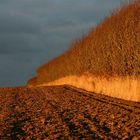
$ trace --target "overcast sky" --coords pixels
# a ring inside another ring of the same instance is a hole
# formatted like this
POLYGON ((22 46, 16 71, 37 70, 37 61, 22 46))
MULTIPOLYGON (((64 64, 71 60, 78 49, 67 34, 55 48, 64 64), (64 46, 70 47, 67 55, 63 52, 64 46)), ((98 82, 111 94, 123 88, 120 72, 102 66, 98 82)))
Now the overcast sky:
POLYGON ((117 8, 122 4, 129 0, 0 0, 0 87, 7 86, 14 86, 25 85, 27 80, 34 76, 37 68, 41 65, 47 62, 51 59, 64 52, 69 46, 72 41, 87 32, 91 27, 95 26, 107 16, 111 13, 112 10, 117 8))

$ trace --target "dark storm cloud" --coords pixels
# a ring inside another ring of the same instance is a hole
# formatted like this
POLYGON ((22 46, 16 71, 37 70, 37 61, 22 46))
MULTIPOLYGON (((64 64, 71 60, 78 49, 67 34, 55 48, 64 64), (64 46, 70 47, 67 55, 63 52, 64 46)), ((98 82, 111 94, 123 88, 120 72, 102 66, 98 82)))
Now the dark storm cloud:
POLYGON ((1 16, 0 19, 1 23, 0 21, 0 34, 7 33, 18 33, 16 34, 21 33, 34 33, 38 32, 38 25, 37 25, 28 18, 19 16, 1 16))
POLYGON ((55 0, 0 0, 0 67, 0 86, 4 86, 11 85, 11 86, 25 84, 27 79, 31 78, 35 73, 35 69, 42 64, 53 58, 66 50, 74 39, 78 38, 89 30, 89 29, 97 24, 115 8, 120 6, 121 3, 128 2, 125 0, 116 0, 118 1, 110 0, 55 0))

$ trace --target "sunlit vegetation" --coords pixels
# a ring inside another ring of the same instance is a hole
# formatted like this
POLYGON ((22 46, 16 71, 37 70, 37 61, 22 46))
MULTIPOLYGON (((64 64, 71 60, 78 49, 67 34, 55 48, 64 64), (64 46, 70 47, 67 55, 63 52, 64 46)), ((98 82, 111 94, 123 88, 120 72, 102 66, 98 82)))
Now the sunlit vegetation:
MULTIPOLYGON (((40 67, 37 71, 37 83, 41 83, 48 82, 64 77, 71 75, 80 75, 85 72, 88 72, 96 76, 132 76, 136 77, 140 75, 140 1, 136 1, 131 4, 123 6, 122 8, 117 10, 108 17, 101 23, 95 28, 91 29, 91 31, 87 34, 73 42, 69 50, 62 55, 58 57, 46 64, 40 67)), ((36 80, 32 80, 28 83, 31 83, 36 80)))
POLYGON ((37 81, 40 83, 45 82, 49 82, 57 79, 63 77, 70 75, 78 75, 88 71, 89 72, 95 75, 105 75, 103 76, 109 75, 109 76, 113 75, 126 76, 124 75, 136 76, 140 75, 140 18, 140 2, 138 1, 130 5, 125 6, 118 10, 109 17, 105 19, 103 23, 99 24, 96 28, 92 29, 88 34, 77 40, 72 44, 70 49, 62 55, 58 57, 46 64, 39 68, 37 72, 38 73, 38 77, 37 81))

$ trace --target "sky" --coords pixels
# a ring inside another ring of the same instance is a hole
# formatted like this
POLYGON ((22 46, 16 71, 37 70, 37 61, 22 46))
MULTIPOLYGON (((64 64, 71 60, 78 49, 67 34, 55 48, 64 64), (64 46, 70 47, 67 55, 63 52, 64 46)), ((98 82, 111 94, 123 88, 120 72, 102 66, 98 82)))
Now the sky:
POLYGON ((72 42, 89 31, 91 27, 95 27, 99 23, 115 9, 119 7, 125 3, 129 0, 0 0, 0 87, 15 86, 25 85, 28 80, 36 74, 36 69, 41 65, 48 62, 48 61, 61 54, 67 50, 72 42))

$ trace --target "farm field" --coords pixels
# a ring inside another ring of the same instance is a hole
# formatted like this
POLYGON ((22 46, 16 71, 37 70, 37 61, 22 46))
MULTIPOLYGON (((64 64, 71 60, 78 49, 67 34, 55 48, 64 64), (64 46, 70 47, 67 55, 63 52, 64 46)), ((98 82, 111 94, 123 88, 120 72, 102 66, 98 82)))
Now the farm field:
POLYGON ((118 99, 99 94, 89 92, 66 85, 61 86, 37 87, 27 88, 29 87, 9 88, 1 88, 0 91, 0 139, 4 140, 33 139, 45 139, 52 140, 56 139, 60 140, 85 139, 131 139, 136 140, 140 139, 140 103, 118 99))

